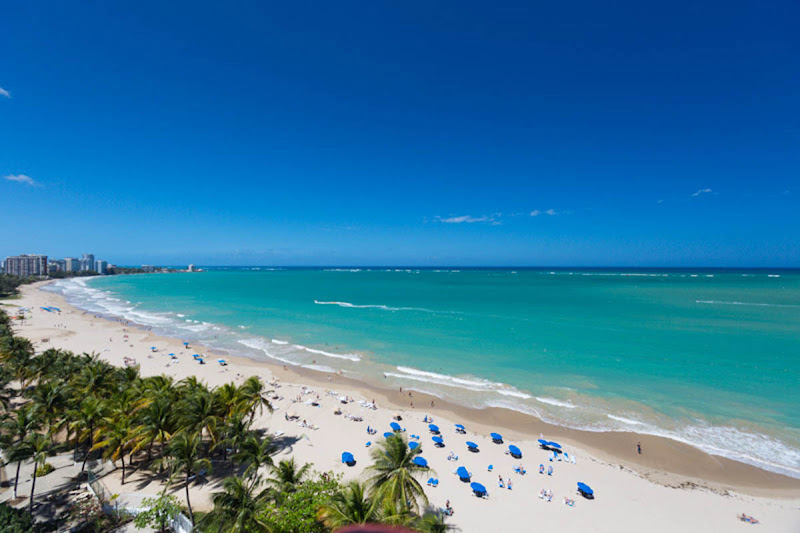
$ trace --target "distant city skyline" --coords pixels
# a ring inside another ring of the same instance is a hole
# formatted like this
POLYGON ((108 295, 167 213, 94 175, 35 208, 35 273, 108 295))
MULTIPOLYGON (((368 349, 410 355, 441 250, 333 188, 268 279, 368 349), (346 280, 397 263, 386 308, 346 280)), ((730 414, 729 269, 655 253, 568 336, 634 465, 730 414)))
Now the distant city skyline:
POLYGON ((103 6, 48 1, 5 5, 0 31, 0 256, 39 252, 61 258, 88 249, 118 265, 429 266, 665 266, 800 267, 800 159, 797 131, 800 115, 797 22, 800 3, 676 3, 662 9, 637 2, 534 5, 524 2, 348 6, 238 3, 235 8, 182 2, 103 6))

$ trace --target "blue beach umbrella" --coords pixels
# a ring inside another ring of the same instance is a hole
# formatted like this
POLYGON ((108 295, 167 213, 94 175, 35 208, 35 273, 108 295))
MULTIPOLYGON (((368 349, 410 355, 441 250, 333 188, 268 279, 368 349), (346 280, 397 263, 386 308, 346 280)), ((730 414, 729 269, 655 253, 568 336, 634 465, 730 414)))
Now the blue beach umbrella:
POLYGON ((509 445, 508 449, 510 454, 514 457, 517 458, 521 458, 522 454, 520 450, 517 446, 511 445, 509 445))
POLYGON ((455 428, 459 431, 465 431, 465 429, 464 425, 460 424, 455 424, 455 428))
POLYGON ((481 484, 476 482, 472 482, 470 486, 476 495, 481 496, 485 495, 487 491, 485 487, 481 484))
POLYGON ((503 443, 503 436, 497 433, 491 433, 490 436, 495 443, 503 443))
POLYGON ((456 473, 461 481, 467 482, 469 481, 471 476, 470 475, 468 471, 465 467, 462 466, 457 469, 456 473))
POLYGON ((341 457, 342 463, 351 464, 351 463, 355 463, 355 460, 353 454, 349 452, 343 452, 341 457))
POLYGON ((421 467, 427 467, 428 465, 427 460, 420 456, 416 456, 413 460, 413 463, 421 467))
POLYGON ((549 443, 548 441, 548 446, 552 448, 561 449, 562 447, 560 444, 552 441, 550 441, 549 443))
POLYGON ((479 447, 478 446, 476 443, 469 441, 467 441, 466 444, 469 450, 472 451, 477 451, 479 447))
POLYGON ((593 496, 593 489, 584 483, 583 482, 579 482, 577 483, 578 491, 585 496, 593 496))
POLYGON ((386 432, 382 435, 386 438, 394 436, 394 433, 392 432, 386 432))
POLYGON ((547 447, 549 445, 549 441, 542 439, 538 439, 539 444, 543 447, 547 447))
POLYGON ((436 436, 432 437, 432 439, 433 442, 439 444, 444 444, 443 438, 440 436, 436 436))
POLYGON ((408 445, 411 450, 413 450, 419 447, 419 443, 414 441, 410 442, 409 441, 408 445))
POLYGON ((401 431, 402 428, 401 427, 397 422, 392 422, 391 421, 390 426, 394 431, 401 431))
POLYGON ((433 433, 439 433, 440 430, 439 429, 437 425, 433 424, 429 424, 429 430, 433 433))

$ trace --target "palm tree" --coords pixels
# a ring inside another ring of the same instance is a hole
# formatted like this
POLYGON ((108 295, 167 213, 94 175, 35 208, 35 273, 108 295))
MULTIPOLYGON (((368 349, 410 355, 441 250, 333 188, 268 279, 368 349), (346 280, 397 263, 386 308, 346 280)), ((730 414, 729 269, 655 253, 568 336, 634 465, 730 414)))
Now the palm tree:
POLYGON ((223 460, 227 459, 228 450, 235 454, 246 440, 250 437, 256 434, 248 429, 248 425, 242 414, 237 413, 227 419, 221 433, 221 439, 215 447, 223 449, 223 460))
POLYGON ((14 497, 17 498, 17 489, 21 464, 22 461, 30 457, 27 453, 27 437, 34 432, 41 428, 41 421, 34 410, 32 405, 22 405, 16 412, 16 416, 4 424, 3 428, 11 442, 20 447, 16 453, 12 452, 9 462, 17 462, 17 464, 14 487, 14 497))
POLYGON ((38 469, 44 466, 48 457, 54 455, 51 441, 49 437, 38 433, 33 433, 28 437, 29 445, 31 449, 33 462, 33 468, 31 492, 29 506, 29 511, 32 515, 33 511, 35 486, 36 482, 38 469))
POLYGON ((310 474, 311 463, 305 464, 299 467, 297 465, 293 458, 280 461, 278 465, 272 467, 273 477, 267 479, 267 483, 276 489, 278 493, 287 493, 294 492, 299 484, 310 474))
POLYGON ((414 529, 422 533, 446 533, 455 529, 453 525, 445 523, 444 515, 442 513, 433 511, 427 513, 414 522, 414 529))
POLYGON ((181 412, 180 417, 181 426, 185 427, 190 431, 194 431, 202 434, 204 430, 211 439, 212 444, 216 443, 217 439, 217 428, 219 421, 219 405, 214 395, 210 392, 192 392, 185 399, 180 407, 181 412))
POLYGON ((257 492, 262 482, 261 478, 257 476, 251 479, 244 479, 233 476, 225 479, 223 483, 223 491, 214 493, 212 497, 214 508, 206 518, 209 522, 219 524, 218 533, 242 533, 271 532, 272 528, 264 518, 264 509, 267 502, 266 491, 257 492))
POLYGON ((379 522, 381 512, 380 499, 367 496, 364 484, 357 481, 351 481, 340 491, 334 494, 330 502, 319 509, 319 518, 327 527, 334 529, 353 524, 365 524, 371 522, 379 522))
POLYGON ((199 432, 191 433, 180 433, 171 440, 168 449, 168 454, 171 471, 174 473, 181 472, 184 476, 187 505, 192 523, 194 525, 194 517, 191 505, 189 487, 191 477, 197 474, 201 470, 205 469, 207 471, 211 471, 211 463, 207 458, 201 457, 200 450, 202 442, 199 432))
POLYGON ((3 364, 8 366, 16 380, 20 382, 20 387, 24 390, 27 384, 26 380, 30 378, 32 374, 30 370, 31 362, 35 352, 32 343, 27 339, 21 337, 12 336, 8 337, 3 337, 0 343, 0 360, 3 364))
POLYGON ((261 379, 257 376, 251 376, 240 386, 240 393, 244 400, 246 405, 246 409, 250 414, 250 425, 252 422, 257 409, 262 414, 265 406, 269 412, 273 412, 273 408, 267 396, 272 390, 267 391, 261 379))
POLYGON ((127 416, 123 415, 106 418, 103 424, 95 433, 96 444, 90 450, 103 449, 103 459, 111 459, 114 464, 118 458, 121 461, 122 469, 122 486, 125 482, 125 456, 132 444, 133 435, 131 425, 131 419, 127 416))
POLYGON ((95 430, 97 426, 103 419, 105 411, 105 406, 102 401, 93 396, 88 396, 84 398, 79 407, 71 412, 71 419, 70 428, 76 431, 76 450, 78 444, 84 439, 88 438, 88 445, 86 453, 84 455, 81 471, 84 470, 90 451, 93 446, 93 439, 95 430))
POLYGON ((80 394, 85 395, 103 396, 105 392, 111 387, 114 374, 114 368, 106 362, 98 359, 96 355, 88 356, 83 365, 81 365, 80 370, 73 379, 74 386, 80 394))
POLYGON ((249 435, 241 444, 239 451, 233 455, 233 460, 239 464, 245 465, 245 475, 255 474, 260 467, 268 465, 272 467, 273 463, 271 456, 276 450, 271 440, 267 437, 261 439, 255 435, 249 435))
POLYGON ((32 400, 35 407, 43 418, 48 427, 54 425, 52 424, 62 419, 61 414, 65 409, 67 405, 67 395, 66 384, 62 382, 52 382, 46 381, 38 384, 33 389, 28 395, 32 400))
POLYGON ((173 410, 172 406, 167 399, 157 399, 142 410, 135 431, 135 439, 137 443, 131 453, 133 454, 146 446, 147 448, 147 461, 149 462, 152 457, 152 449, 155 442, 158 441, 163 452, 165 443, 173 436, 175 429, 173 410))
POLYGON ((419 499, 426 505, 428 501, 421 484, 414 478, 425 474, 428 470, 413 463, 413 458, 421 452, 421 446, 410 450, 405 439, 399 435, 389 437, 374 447, 371 453, 374 463, 367 469, 374 473, 369 480, 372 488, 382 496, 393 502, 401 508, 415 511, 419 509, 419 499))

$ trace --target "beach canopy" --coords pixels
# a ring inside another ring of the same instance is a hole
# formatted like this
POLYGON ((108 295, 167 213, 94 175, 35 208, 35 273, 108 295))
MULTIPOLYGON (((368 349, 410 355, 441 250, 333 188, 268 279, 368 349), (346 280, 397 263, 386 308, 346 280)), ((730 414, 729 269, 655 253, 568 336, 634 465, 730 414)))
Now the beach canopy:
POLYGON ((460 466, 457 470, 456 473, 461 480, 464 480, 469 481, 470 477, 470 475, 468 471, 464 466, 460 466))
POLYGON ((392 432, 386 432, 382 435, 386 438, 394 436, 394 433, 392 432))
POLYGON ((578 489, 581 493, 589 495, 593 495, 593 489, 584 483, 583 482, 579 482, 577 483, 578 489))
POLYGON ((468 448, 473 449, 478 449, 478 445, 476 443, 469 441, 467 441, 466 444, 468 448))
POLYGON ((343 452, 341 458, 342 456, 342 463, 354 463, 355 461, 353 454, 349 452, 343 452))
POLYGON ((547 443, 549 447, 554 448, 561 449, 562 446, 559 443, 551 441, 547 443))
POLYGON ((465 429, 464 425, 460 424, 455 424, 455 427, 459 430, 465 430, 465 429))
POLYGON ((433 438, 432 436, 432 441, 438 444, 443 444, 444 442, 442 437, 440 436, 434 436, 433 438))
POLYGON ((493 441, 496 442, 502 443, 503 441, 503 436, 497 433, 491 433, 490 435, 493 441))
POLYGON ((484 494, 487 492, 485 487, 481 484, 476 482, 472 482, 470 486, 475 493, 480 494, 484 494))
POLYGON ((508 449, 510 454, 515 457, 521 457, 522 455, 521 451, 520 450, 517 446, 513 445, 509 445, 508 449))
POLYGON ((549 441, 548 441, 544 439, 538 439, 539 444, 544 447, 546 447, 549 445, 549 441))
POLYGON ((414 441, 410 442, 409 441, 408 445, 411 450, 413 450, 419 447, 419 443, 414 441))
POLYGON ((420 456, 417 456, 413 458, 413 463, 421 467, 427 467, 428 463, 427 464, 427 460, 420 456))
POLYGON ((429 424, 429 430, 434 433, 438 433, 439 432, 439 428, 437 425, 433 424, 429 424))
POLYGON ((390 426, 394 431, 401 431, 402 428, 401 427, 397 422, 392 422, 391 421, 390 426))

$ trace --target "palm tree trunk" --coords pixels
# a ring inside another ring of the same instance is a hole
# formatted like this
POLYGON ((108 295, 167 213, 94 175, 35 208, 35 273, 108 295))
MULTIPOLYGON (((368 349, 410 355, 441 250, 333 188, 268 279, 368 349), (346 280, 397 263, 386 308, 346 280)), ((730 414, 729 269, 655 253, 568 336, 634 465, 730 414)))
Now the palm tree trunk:
POLYGON ((124 454, 120 454, 120 457, 122 465, 122 477, 121 484, 124 485, 125 481, 125 467, 124 454))
POLYGON ((185 486, 187 505, 188 510, 190 515, 190 520, 194 526, 194 517, 190 501, 189 490, 189 478, 191 473, 187 471, 186 478, 186 482, 185 486))
POLYGON ((152 449, 154 444, 155 438, 152 438, 150 442, 148 447, 147 456, 147 462, 148 464, 151 460, 152 456, 152 449))
POLYGON ((82 466, 81 471, 82 472, 84 471, 88 457, 91 452, 92 447, 93 443, 93 425, 89 425, 89 442, 82 466))
POLYGON ((23 461, 19 460, 17 464, 16 474, 15 478, 14 489, 14 497, 16 500, 17 496, 17 490, 20 471, 21 463, 23 461))
POLYGON ((32 484, 30 497, 29 508, 29 512, 32 516, 33 513, 34 495, 35 486, 37 477, 36 473, 36 469, 37 465, 34 461, 34 468, 32 480, 32 484))

